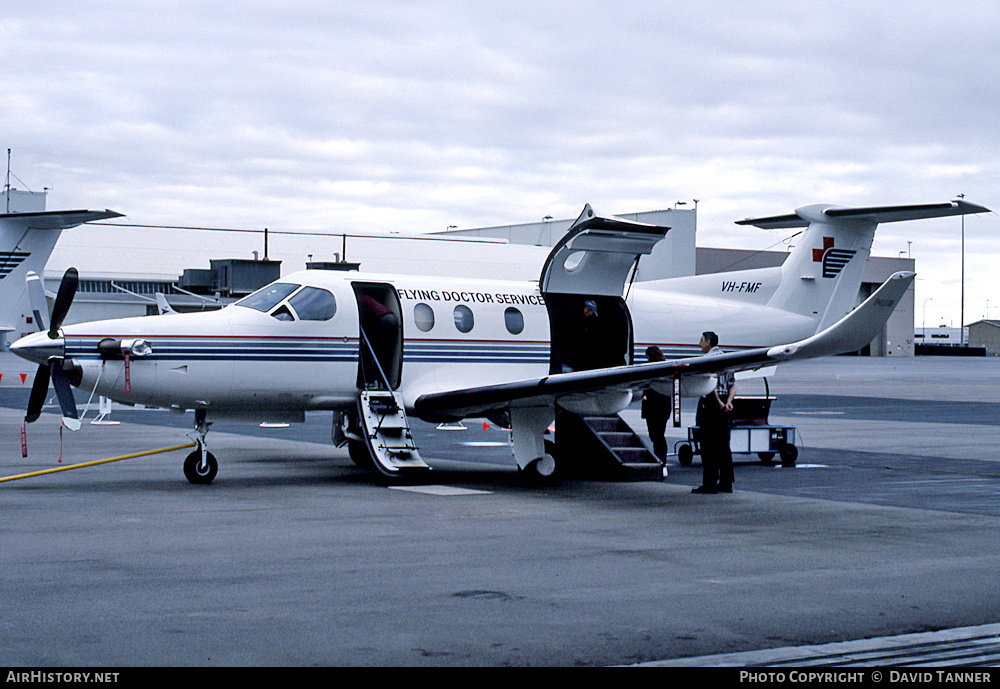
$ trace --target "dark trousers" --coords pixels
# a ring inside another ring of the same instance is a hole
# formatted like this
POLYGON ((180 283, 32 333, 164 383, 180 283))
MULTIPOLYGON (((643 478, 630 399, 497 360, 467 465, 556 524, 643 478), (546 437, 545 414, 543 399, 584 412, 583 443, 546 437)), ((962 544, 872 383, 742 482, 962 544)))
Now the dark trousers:
POLYGON ((646 420, 648 433, 652 442, 654 454, 661 462, 665 460, 667 452, 667 443, 665 437, 665 433, 667 420, 665 415, 660 415, 653 417, 647 417, 646 420))
POLYGON ((649 436, 653 445, 654 454, 661 462, 665 460, 668 447, 665 437, 665 433, 669 414, 671 410, 669 398, 652 390, 645 390, 643 396, 640 415, 645 419, 649 436))
POLYGON ((731 485, 734 480, 733 464, 730 443, 730 433, 729 420, 725 411, 721 409, 715 396, 711 394, 700 399, 697 412, 696 421, 699 427, 700 448, 703 470, 703 486, 712 487, 719 485, 731 485))

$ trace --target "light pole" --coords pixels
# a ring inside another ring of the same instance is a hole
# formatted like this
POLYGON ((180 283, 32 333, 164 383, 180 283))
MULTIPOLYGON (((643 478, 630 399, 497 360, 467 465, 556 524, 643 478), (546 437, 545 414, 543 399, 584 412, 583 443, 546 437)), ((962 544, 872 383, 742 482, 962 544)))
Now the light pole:
MULTIPOLYGON (((960 311, 960 344, 965 345, 964 334, 964 275, 965 271, 964 240, 964 213, 961 216, 961 288, 960 311)), ((956 198, 963 199, 964 194, 958 194, 956 198)))

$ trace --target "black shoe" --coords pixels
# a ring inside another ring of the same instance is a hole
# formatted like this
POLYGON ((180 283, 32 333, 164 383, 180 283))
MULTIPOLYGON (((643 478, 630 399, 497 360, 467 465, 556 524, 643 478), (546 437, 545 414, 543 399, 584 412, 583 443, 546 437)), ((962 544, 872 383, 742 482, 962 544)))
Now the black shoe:
POLYGON ((715 487, 705 486, 700 486, 692 490, 692 493, 703 494, 715 494, 719 491, 715 487))
POLYGON ((721 484, 717 487, 717 491, 721 493, 732 493, 732 484, 721 484))

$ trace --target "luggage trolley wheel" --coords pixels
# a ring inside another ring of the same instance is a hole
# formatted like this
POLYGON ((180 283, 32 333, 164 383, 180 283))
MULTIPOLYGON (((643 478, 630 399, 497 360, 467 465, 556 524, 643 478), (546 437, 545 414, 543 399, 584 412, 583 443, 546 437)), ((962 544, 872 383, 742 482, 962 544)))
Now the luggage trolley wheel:
POLYGON ((680 465, 686 467, 692 465, 693 455, 693 450, 691 445, 687 443, 679 445, 677 452, 678 461, 680 465))
POLYGON ((782 466, 789 467, 794 466, 798 455, 798 451, 795 445, 787 444, 780 447, 778 452, 781 459, 782 466))

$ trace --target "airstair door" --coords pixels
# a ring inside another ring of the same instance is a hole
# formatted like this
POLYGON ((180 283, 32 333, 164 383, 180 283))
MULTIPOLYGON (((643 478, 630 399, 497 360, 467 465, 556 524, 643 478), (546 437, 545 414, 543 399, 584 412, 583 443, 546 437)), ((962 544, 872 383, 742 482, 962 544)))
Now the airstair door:
POLYGON ((358 388, 366 389, 396 390, 400 385, 403 360, 403 321, 399 297, 394 287, 386 283, 354 282, 353 286, 357 300, 359 312, 359 355, 358 388))
POLYGON ((420 458, 403 405, 401 393, 395 392, 400 385, 403 360, 403 331, 401 305, 396 290, 389 283, 353 282, 359 310, 359 350, 357 419, 364 446, 374 468, 385 477, 394 478, 426 472, 431 468, 420 458))

